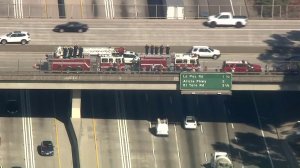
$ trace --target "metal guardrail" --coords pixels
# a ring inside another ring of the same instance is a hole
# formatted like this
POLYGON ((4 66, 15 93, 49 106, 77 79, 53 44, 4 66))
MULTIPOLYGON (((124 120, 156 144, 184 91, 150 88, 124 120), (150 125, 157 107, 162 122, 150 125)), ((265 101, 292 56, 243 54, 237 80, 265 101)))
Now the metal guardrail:
MULTIPOLYGON (((136 19, 144 19, 146 18, 163 19, 167 18, 166 14, 167 6, 163 5, 147 5, 125 4, 115 4, 112 6, 105 6, 105 4, 93 5, 69 4, 67 5, 57 4, 7 4, 0 4, 0 18, 50 18, 55 19, 59 18, 76 19, 129 19, 127 18, 136 19)), ((300 19, 300 5, 248 5, 238 6, 216 5, 205 6, 197 5, 192 6, 184 6, 184 18, 177 18, 175 13, 173 17, 167 17, 171 19, 196 19, 205 18, 209 15, 212 15, 221 12, 234 10, 236 15, 245 15, 252 19, 300 19)))

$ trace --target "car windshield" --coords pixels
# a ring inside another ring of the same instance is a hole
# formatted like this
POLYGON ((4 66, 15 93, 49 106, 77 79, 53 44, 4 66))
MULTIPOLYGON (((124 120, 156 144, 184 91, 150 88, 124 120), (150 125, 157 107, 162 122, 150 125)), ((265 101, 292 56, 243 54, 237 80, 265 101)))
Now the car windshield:
POLYGON ((219 14, 214 17, 218 18, 221 14, 219 14))
POLYGON ((11 32, 5 35, 7 36, 7 37, 11 35, 13 33, 11 32))
POLYGON ((190 123, 194 123, 196 121, 192 119, 187 119, 187 122, 190 123))
POLYGON ((210 48, 209 49, 209 50, 214 51, 214 49, 210 48))
POLYGON ((186 122, 193 123, 196 121, 194 117, 190 116, 191 117, 186 117, 186 122))
POLYGON ((43 146, 48 147, 52 147, 52 145, 53 147, 52 142, 48 141, 44 141, 43 144, 43 146))

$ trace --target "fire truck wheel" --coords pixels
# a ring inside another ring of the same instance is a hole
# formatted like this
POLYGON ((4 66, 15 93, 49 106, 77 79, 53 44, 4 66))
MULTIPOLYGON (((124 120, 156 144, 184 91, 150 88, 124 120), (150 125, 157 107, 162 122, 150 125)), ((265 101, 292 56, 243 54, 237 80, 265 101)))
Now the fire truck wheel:
POLYGON ((28 42, 27 41, 23 39, 22 41, 21 39, 21 44, 24 45, 28 42))
POLYGON ((66 70, 67 73, 69 73, 73 70, 72 69, 71 67, 67 67, 66 70))
POLYGON ((5 45, 7 42, 6 40, 1 40, 1 44, 5 45))
POLYGON ((77 73, 79 73, 83 70, 82 69, 81 67, 77 67, 76 70, 77 73))

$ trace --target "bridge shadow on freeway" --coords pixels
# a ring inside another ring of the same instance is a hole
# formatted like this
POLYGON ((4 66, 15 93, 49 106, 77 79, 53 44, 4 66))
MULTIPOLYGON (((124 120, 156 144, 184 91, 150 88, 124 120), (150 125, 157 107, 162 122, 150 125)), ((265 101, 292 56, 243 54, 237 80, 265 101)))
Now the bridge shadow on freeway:
MULTIPOLYGON (((300 120, 299 108, 299 100, 300 92, 259 92, 245 91, 233 92, 231 96, 219 95, 182 95, 176 91, 120 91, 110 90, 104 91, 86 90, 82 92, 81 112, 82 118, 107 119, 143 120, 151 122, 155 122, 157 118, 168 118, 170 124, 182 125, 183 116, 194 115, 200 123, 227 123, 229 128, 229 123, 240 125, 245 125, 252 128, 261 129, 272 136, 264 137, 260 134, 243 130, 244 126, 236 130, 234 134, 235 138, 229 138, 229 144, 219 143, 213 144, 213 148, 217 151, 222 151, 230 149, 231 157, 235 162, 243 162, 244 165, 256 165, 259 167, 271 167, 265 146, 264 141, 268 144, 271 151, 271 156, 275 165, 281 167, 288 167, 291 158, 288 151, 283 151, 286 147, 286 141, 283 137, 295 136, 286 129, 287 124, 300 120)), ((55 118, 64 123, 72 148, 73 167, 80 167, 78 149, 78 144, 73 124, 70 118, 71 108, 70 91, 66 90, 29 90, 25 91, 13 90, 1 90, 0 99, 1 117, 19 117, 23 116, 41 118, 55 118), (26 113, 20 111, 20 114, 8 114, 5 108, 5 102, 10 99, 14 99, 21 101, 21 94, 25 94, 25 109, 26 113)))

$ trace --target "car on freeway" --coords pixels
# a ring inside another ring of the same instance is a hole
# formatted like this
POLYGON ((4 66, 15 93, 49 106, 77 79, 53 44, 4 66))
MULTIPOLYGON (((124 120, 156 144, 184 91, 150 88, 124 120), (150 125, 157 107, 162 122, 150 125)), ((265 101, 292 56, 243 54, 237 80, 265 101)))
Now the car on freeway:
POLYGON ((0 42, 3 46, 4 45, 8 43, 21 43, 23 45, 27 44, 31 41, 30 34, 28 32, 22 31, 14 31, 12 32, 11 32, 5 35, 0 36, 0 42))
POLYGON ((197 121, 195 117, 193 116, 186 116, 184 120, 184 128, 187 129, 196 129, 197 127, 197 121))
POLYGON ((88 29, 89 28, 87 24, 85 24, 78 22, 68 22, 68 23, 57 25, 53 30, 53 31, 62 33, 63 32, 77 32, 81 33, 82 32, 86 32, 88 29))
POLYGON ((262 72, 262 67, 260 65, 256 64, 252 64, 244 60, 240 61, 224 61, 223 64, 221 71, 226 72, 262 72))
POLYGON ((45 156, 53 156, 54 154, 54 147, 52 141, 46 140, 44 141, 42 141, 40 147, 40 155, 45 156))
POLYGON ((10 114, 15 114, 19 112, 19 104, 17 100, 13 99, 9 100, 6 102, 5 108, 5 111, 10 114))
POLYGON ((197 56, 199 57, 197 58, 209 58, 216 59, 220 57, 221 55, 220 51, 216 49, 213 49, 208 46, 193 46, 191 52, 192 55, 197 56))

